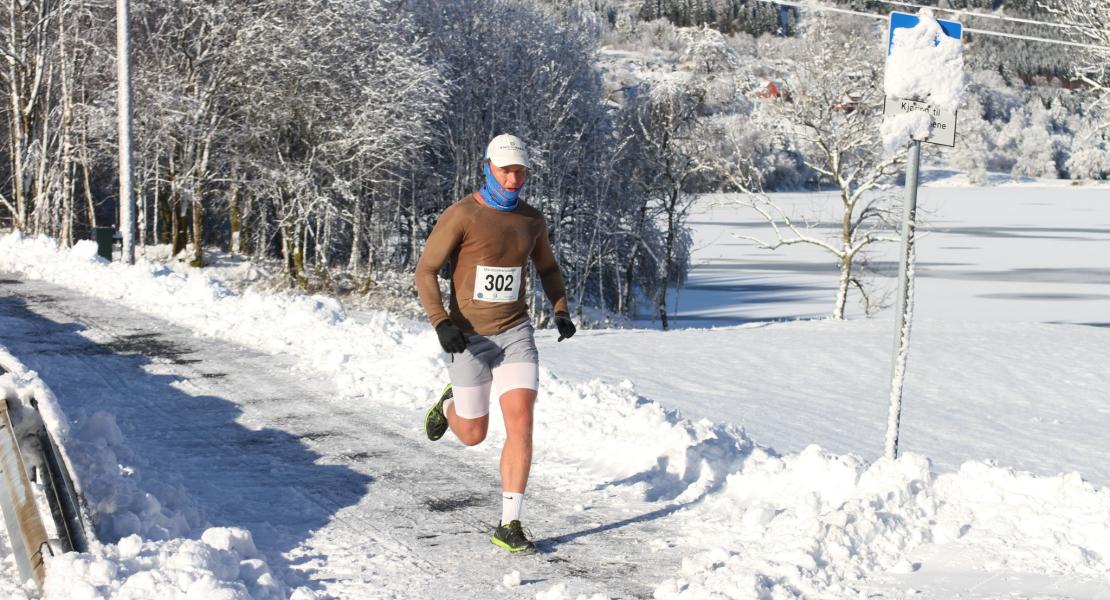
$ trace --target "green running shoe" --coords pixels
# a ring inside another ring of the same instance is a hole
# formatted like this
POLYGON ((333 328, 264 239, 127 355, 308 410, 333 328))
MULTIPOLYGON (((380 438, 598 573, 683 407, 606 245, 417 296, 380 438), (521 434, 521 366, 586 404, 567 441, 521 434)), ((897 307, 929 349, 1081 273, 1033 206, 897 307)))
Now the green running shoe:
POLYGON ((446 399, 453 397, 452 386, 448 384, 438 401, 427 412, 425 418, 425 428, 428 439, 432 441, 439 440, 445 433, 449 426, 447 418, 443 409, 443 405, 446 399))
POLYGON ((502 525, 498 526, 490 540, 495 545, 505 549, 512 553, 519 555, 526 555, 533 554, 537 551, 534 543, 530 541, 525 533, 519 520, 514 520, 506 525, 502 525))

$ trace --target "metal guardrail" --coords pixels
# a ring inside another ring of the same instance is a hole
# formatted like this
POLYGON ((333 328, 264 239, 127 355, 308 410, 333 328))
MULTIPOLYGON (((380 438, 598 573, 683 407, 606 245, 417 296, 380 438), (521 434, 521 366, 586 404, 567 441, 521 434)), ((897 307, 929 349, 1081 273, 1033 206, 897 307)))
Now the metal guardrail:
POLYGON ((49 551, 49 538, 39 512, 27 473, 26 462, 23 457, 7 405, 6 401, 0 403, 0 471, 0 476, 4 489, 0 491, 0 504, 16 563, 24 580, 33 578, 41 590, 45 577, 43 550, 49 551))
MULTIPOLYGON (((16 564, 24 581, 33 579, 41 591, 45 577, 45 555, 50 552, 87 551, 89 532, 85 510, 61 452, 38 414, 38 402, 34 399, 30 402, 34 415, 26 415, 17 428, 7 400, 0 399, 0 505, 16 564), (49 508, 49 519, 53 532, 48 531, 41 507, 44 502, 49 508)), ((0 374, 7 372, 0 366, 0 374)), ((15 413, 26 413, 26 408, 15 413)))
MULTIPOLYGON (((44 458, 43 467, 46 471, 43 483, 47 498, 58 535, 58 541, 62 552, 76 551, 83 552, 88 551, 88 543, 86 525, 79 495, 70 473, 53 438, 43 426, 38 433, 38 441, 44 458)), ((32 398, 32 406, 37 410, 37 402, 32 398)))

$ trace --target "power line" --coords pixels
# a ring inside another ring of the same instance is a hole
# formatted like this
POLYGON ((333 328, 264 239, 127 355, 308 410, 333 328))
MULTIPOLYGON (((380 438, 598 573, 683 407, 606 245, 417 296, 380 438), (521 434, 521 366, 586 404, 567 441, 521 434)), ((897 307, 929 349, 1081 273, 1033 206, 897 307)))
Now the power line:
POLYGON ((965 27, 962 29, 967 32, 990 36, 1001 37, 1061 45, 1110 52, 1110 46, 1105 46, 1062 40, 1056 40, 1032 36, 1002 32, 982 30, 965 27))
POLYGON ((935 7, 928 6, 897 0, 874 0, 880 3, 922 9, 928 9, 942 12, 966 15, 973 17, 980 18, 993 19, 1002 21, 1036 25, 1068 29, 1083 29, 1085 26, 1073 23, 1057 23, 1045 22, 1029 19, 977 12, 967 11, 949 8, 935 7))
MULTIPOLYGON (((1082 48, 1110 52, 1110 46, 1107 46, 1017 34, 964 27, 963 31, 987 36, 1000 37, 1082 48)), ((807 10, 812 10, 820 12, 832 12, 865 17, 884 21, 888 20, 888 15, 882 15, 857 11, 812 3, 795 2, 790 0, 756 0, 768 4, 791 6, 807 10)))

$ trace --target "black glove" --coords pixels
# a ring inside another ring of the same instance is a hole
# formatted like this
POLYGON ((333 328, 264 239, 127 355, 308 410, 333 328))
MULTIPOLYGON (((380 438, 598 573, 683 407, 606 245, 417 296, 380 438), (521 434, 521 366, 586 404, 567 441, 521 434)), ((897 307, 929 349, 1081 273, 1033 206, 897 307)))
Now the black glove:
POLYGON ((465 351, 468 343, 466 338, 462 331, 449 320, 445 320, 436 326, 436 332, 439 338, 440 343, 445 352, 452 353, 460 353, 465 351))
POLYGON ((559 312, 554 315, 555 324, 560 334, 557 341, 561 342, 562 340, 571 338, 576 332, 576 328, 568 313, 563 312, 559 312))

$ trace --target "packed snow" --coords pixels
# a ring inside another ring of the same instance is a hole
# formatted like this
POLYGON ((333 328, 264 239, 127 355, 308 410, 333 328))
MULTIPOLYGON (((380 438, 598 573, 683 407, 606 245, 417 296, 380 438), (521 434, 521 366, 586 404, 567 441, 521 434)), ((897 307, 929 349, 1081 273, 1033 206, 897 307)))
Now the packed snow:
POLYGON ((936 108, 950 112, 957 110, 964 96, 965 84, 962 40, 945 35, 930 9, 923 9, 918 15, 918 23, 915 27, 895 29, 887 58, 884 82, 884 89, 888 97, 926 101, 936 108))
MULTIPOLYGON (((893 100, 915 100, 929 104, 930 108, 948 113, 956 112, 964 98, 966 79, 964 69, 962 40, 947 36, 929 9, 923 9, 918 15, 918 22, 913 28, 898 28, 893 31, 885 68, 884 87, 886 97, 893 100)), ((932 127, 932 118, 928 112, 917 111, 886 117, 881 129, 884 145, 889 152, 905 145, 910 139, 926 139, 932 127)))
MULTIPOLYGON (((921 272, 914 356, 907 375, 904 454, 896 461, 880 460, 892 326, 885 318, 773 323, 823 308, 819 269, 799 268, 784 278, 767 269, 742 268, 731 273, 735 285, 774 285, 808 292, 750 303, 751 297, 713 298, 695 269, 678 309, 751 324, 678 331, 592 330, 560 344, 545 330, 538 337, 544 363, 537 416, 536 479, 525 506, 525 518, 557 528, 542 511, 590 520, 588 542, 615 556, 653 556, 650 570, 626 575, 646 582, 657 598, 925 597, 995 598, 1015 591, 1090 598, 1110 592, 1110 498, 1103 400, 1110 378, 1100 364, 1110 337, 1107 328, 1054 324, 1053 309, 1017 322, 981 320, 978 313, 1051 305, 983 294, 971 276, 958 280, 971 303, 953 314, 932 301, 950 290, 921 272)), ((335 406, 408 414, 411 439, 420 441, 420 415, 447 379, 435 337, 427 325, 380 312, 348 313, 334 298, 234 290, 202 270, 172 270, 159 263, 107 264, 85 242, 64 250, 48 239, 12 235, 0 238, 0 272, 46 282, 266 354, 295 358, 300 378, 328 380, 341 392, 335 406)), ((321 561, 350 561, 351 581, 284 581, 259 545, 258 525, 208 527, 199 506, 164 472, 148 472, 109 410, 78 415, 69 409, 67 446, 95 518, 100 543, 91 552, 52 559, 46 598, 238 598, 402 597, 426 574, 400 550, 386 572, 374 556, 327 550, 327 524, 304 552, 321 561)), ((489 574, 488 589, 514 598, 608 598, 584 570, 536 580, 529 558, 489 574)), ((770 258, 727 237, 715 238, 746 266, 763 260, 787 271, 808 259, 804 254, 770 258)), ((1107 217, 1105 201, 1060 188, 1026 192, 1091 207, 1081 223, 1091 227, 1107 217)), ((924 237, 918 256, 929 267, 929 238, 945 248, 956 229, 986 226, 971 211, 948 231, 924 237)), ((485 446, 457 451, 494 467, 502 435, 495 427, 485 446)), ((1008 257, 1008 238, 979 234, 958 238, 1008 257)), ((991 226, 1017 228, 1036 206, 994 214, 991 226)), ((715 247, 705 243, 730 221, 721 217, 697 228, 695 240, 703 252, 715 247)), ((2 586, 16 597, 37 595, 14 580, 8 555, 2 586)), ((1052 298, 1055 281, 1019 281, 1027 294, 1052 298)), ((984 262, 957 268, 987 273, 996 266, 965 248, 959 256, 984 262)), ((1068 264, 1055 260, 1057 269, 1084 268, 1092 253, 1085 251, 1068 264)), ((1101 302, 1072 320, 1093 322, 1101 302)), ((1078 225, 1056 206, 1061 229, 1078 225)), ((708 197, 702 211, 720 210, 719 198, 708 197)), ((482 560, 482 556, 439 556, 442 561, 482 560)), ((968 190, 1006 200, 998 190, 968 190)), ((390 514, 372 516, 389 528, 390 514)), ((943 306, 962 307, 959 294, 943 306)))
POLYGON ((884 147, 888 153, 892 153, 905 146, 909 140, 923 140, 928 138, 933 126, 933 118, 928 112, 920 111, 887 116, 880 127, 884 147))

